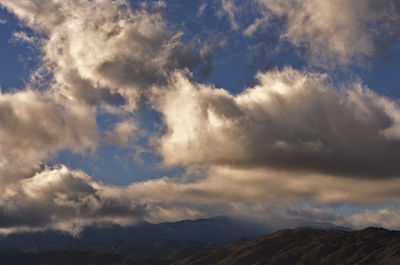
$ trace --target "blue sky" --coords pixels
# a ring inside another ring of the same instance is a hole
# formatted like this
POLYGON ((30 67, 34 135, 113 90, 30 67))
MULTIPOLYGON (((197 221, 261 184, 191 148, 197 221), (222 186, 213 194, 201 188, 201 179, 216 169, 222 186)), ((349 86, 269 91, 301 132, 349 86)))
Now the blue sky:
POLYGON ((400 211, 398 207, 400 135, 399 81, 400 61, 400 8, 395 0, 386 0, 374 7, 371 0, 341 1, 255 0, 244 3, 233 0, 207 1, 95 1, 79 0, 63 2, 52 0, 15 3, 10 0, 0 0, 0 112, 0 137, 0 177, 5 195, 0 198, 0 230, 6 232, 46 229, 71 231, 95 223, 114 223, 130 226, 139 220, 156 222, 225 215, 257 220, 286 219, 288 225, 296 226, 295 220, 321 221, 356 227, 378 225, 394 228, 400 227, 400 211), (21 220, 20 212, 30 208, 38 220, 21 220))

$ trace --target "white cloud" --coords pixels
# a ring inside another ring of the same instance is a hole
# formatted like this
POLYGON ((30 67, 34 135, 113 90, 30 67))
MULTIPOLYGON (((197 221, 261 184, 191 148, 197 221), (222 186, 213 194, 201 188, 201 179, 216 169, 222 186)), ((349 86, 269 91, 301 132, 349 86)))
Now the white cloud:
POLYGON ((324 66, 331 64, 356 64, 361 63, 363 59, 374 57, 382 52, 379 48, 382 44, 390 42, 399 34, 399 23, 400 19, 398 2, 393 0, 374 1, 370 0, 359 0, 353 1, 339 0, 257 0, 264 9, 262 19, 258 18, 246 31, 247 34, 252 34, 258 26, 263 26, 275 16, 286 20, 285 28, 281 36, 296 45, 307 49, 311 56, 312 63, 324 66))
POLYGON ((206 9, 208 4, 205 2, 201 4, 198 9, 197 16, 202 16, 204 13, 206 9))
POLYGON ((76 234, 87 225, 112 223, 122 225, 131 225, 143 220, 153 222, 174 221, 221 215, 231 216, 261 222, 272 229, 276 229, 315 224, 320 221, 358 228, 374 225, 392 228, 400 227, 397 209, 387 209, 373 211, 347 216, 343 216, 331 210, 315 206, 294 206, 292 202, 299 202, 310 199, 317 203, 352 201, 356 203, 375 203, 398 198, 398 181, 388 180, 376 181, 340 179, 317 175, 289 176, 285 173, 260 170, 238 170, 226 168, 213 168, 203 177, 196 180, 183 181, 178 179, 168 178, 156 179, 132 184, 126 188, 106 184, 95 180, 81 171, 74 171, 62 166, 51 168, 45 168, 30 178, 22 179, 7 186, 0 196, 0 233, 10 233, 20 231, 39 231, 49 229, 63 231, 76 234))
POLYGON ((84 226, 92 224, 115 223, 123 225, 133 225, 137 220, 142 220, 145 213, 144 208, 133 201, 124 199, 119 192, 115 193, 114 189, 124 194, 124 188, 117 188, 94 180, 80 171, 72 171, 64 166, 54 168, 47 168, 29 178, 20 180, 10 185, 1 193, 0 214, 0 232, 7 233, 22 231, 38 231, 50 229, 65 231, 76 235, 84 226))
MULTIPOLYGON (((319 209, 309 208, 297 212, 287 204, 309 200, 320 203, 348 202, 369 205, 399 200, 400 111, 396 102, 376 94, 357 81, 338 88, 329 82, 328 75, 298 71, 290 68, 257 74, 258 84, 235 96, 226 90, 191 81, 186 67, 195 66, 209 54, 207 46, 196 56, 193 46, 181 44, 182 33, 172 30, 160 12, 147 8, 132 10, 126 1, 0 0, 0 4, 9 10, 43 38, 31 37, 23 33, 16 33, 14 38, 37 43, 43 55, 43 64, 33 78, 48 85, 33 91, 34 82, 24 90, 0 95, 0 232, 27 230, 56 229, 76 233, 85 225, 106 222, 128 225, 140 220, 158 222, 220 215, 249 216, 260 219, 277 215, 277 224, 286 217, 335 222, 340 218, 319 209), (165 129, 152 138, 167 167, 200 165, 200 173, 180 178, 164 178, 135 183, 127 187, 119 187, 102 183, 79 171, 70 170, 64 166, 50 168, 43 165, 53 156, 66 149, 82 153, 93 151, 102 143, 132 147, 140 128, 130 115, 144 102, 161 113, 165 129), (119 117, 111 131, 100 131, 96 123, 99 108, 119 117)), ((374 39, 382 33, 383 39, 395 35, 397 17, 387 9, 389 0, 373 9, 366 1, 289 1, 259 0, 268 10, 245 32, 250 35, 273 15, 288 19, 284 37, 295 45, 308 47, 315 59, 332 60, 345 64, 359 56, 373 56, 376 50, 374 39), (377 35, 375 26, 381 22, 385 29, 377 35), (365 23, 373 23, 370 29, 365 23)), ((397 213, 381 211, 352 216, 344 219, 356 226, 378 223, 393 227, 397 224, 397 213), (396 221, 385 222, 383 216, 394 216, 396 221), (359 221, 367 215, 369 221, 359 221)), ((231 1, 223 0, 222 4, 233 28, 240 28, 235 14, 241 11, 231 1)))
POLYGON ((116 145, 123 147, 133 143, 135 139, 136 133, 138 129, 136 123, 133 119, 126 119, 126 120, 116 123, 114 127, 113 131, 107 131, 105 136, 103 140, 107 143, 109 144, 116 145))
POLYGON ((19 179, 27 177, 52 155, 63 149, 70 149, 75 152, 84 152, 96 149, 98 140, 96 120, 94 111, 90 108, 84 106, 71 103, 65 108, 55 103, 48 95, 30 90, 14 92, 0 95, 0 178, 1 182, 15 181, 19 179))
POLYGON ((236 13, 240 11, 239 10, 237 7, 237 6, 234 1, 228 0, 221 0, 221 9, 218 11, 218 15, 221 17, 226 16, 233 30, 238 30, 239 28, 239 26, 237 22, 236 21, 236 13))
POLYGON ((23 42, 31 44, 34 44, 38 42, 38 39, 32 36, 28 36, 26 32, 15 32, 14 31, 12 40, 15 41, 19 42, 23 42))
POLYGON ((26 41, 34 40, 43 55, 42 64, 32 77, 33 81, 24 90, 0 94, 0 176, 2 192, 0 226, 6 230, 54 228, 69 231, 87 223, 100 222, 133 223, 141 209, 133 206, 140 198, 130 197, 128 202, 119 197, 113 201, 113 189, 124 194, 124 190, 96 182, 81 172, 72 171, 64 167, 57 169, 50 169, 43 165, 61 150, 69 149, 79 153, 93 152, 102 142, 125 147, 132 145, 137 131, 136 122, 129 118, 116 123, 112 131, 100 131, 96 122, 99 106, 104 111, 110 110, 120 118, 127 118, 126 112, 132 111, 147 98, 152 86, 164 82, 171 70, 197 65, 206 56, 194 54, 192 45, 185 46, 179 41, 182 33, 170 31, 161 13, 145 6, 135 11, 131 9, 126 1, 60 1, 56 0, 38 1, 18 1, 0 0, 0 4, 14 14, 37 34, 33 38, 22 32, 13 34, 16 39, 26 41), (40 89, 35 90, 37 84, 40 89))
POLYGON ((356 228, 361 229, 367 227, 384 227, 390 229, 396 229, 396 230, 400 229, 400 209, 396 207, 387 207, 377 210, 368 210, 368 209, 361 213, 356 214, 343 218, 345 219, 341 222, 345 225, 349 225, 356 228))
POLYGON ((371 205, 399 201, 399 179, 367 180, 340 178, 326 175, 300 173, 292 174, 286 172, 260 169, 234 169, 226 167, 212 167, 205 174, 203 178, 186 182, 167 178, 152 180, 130 185, 130 189, 135 190, 134 194, 141 194, 141 198, 164 203, 176 203, 195 202, 202 204, 222 203, 227 204, 256 204, 272 205, 282 203, 291 203, 305 201, 313 201, 319 203, 337 203, 346 202, 363 205, 371 205))
POLYGON ((44 1, 17 1, 1 0, 0 5, 14 14, 37 34, 27 36, 25 32, 14 32, 14 40, 33 42, 42 54, 42 64, 32 76, 32 81, 25 90, 0 95, 0 106, 3 110, 0 116, 1 127, 0 133, 3 137, 0 141, 0 179, 22 178, 32 174, 53 155, 61 150, 70 149, 76 152, 95 149, 100 143, 116 144, 120 146, 131 146, 138 130, 132 118, 115 124, 113 132, 97 132, 96 115, 109 111, 123 119, 125 114, 136 109, 137 105, 146 101, 151 87, 156 84, 163 83, 169 72, 177 68, 195 65, 201 61, 205 55, 195 55, 191 45, 185 46, 180 42, 181 33, 170 30, 160 11, 161 5, 154 8, 144 5, 139 10, 132 10, 127 1, 89 1, 85 0, 71 1, 48 0, 44 1), (103 112, 99 113, 100 106, 103 112), (39 86, 40 92, 36 90, 39 86))
POLYGON ((316 172, 346 177, 366 178, 399 177, 400 173, 399 165, 395 157, 398 157, 398 128, 400 110, 395 102, 380 96, 357 83, 352 83, 340 90, 329 83, 325 75, 300 72, 287 67, 282 71, 274 71, 258 74, 259 84, 233 97, 228 91, 189 81, 184 75, 178 74, 172 79, 170 89, 161 93, 159 110, 163 115, 168 132, 159 139, 159 150, 167 166, 188 165, 199 163, 215 165, 226 165, 238 168, 260 167, 281 169, 287 172, 316 172))
POLYGON ((118 97, 125 99, 126 106, 127 110, 133 110, 147 97, 149 87, 155 84, 162 83, 168 75, 169 71, 179 68, 190 67, 200 63, 204 58, 200 55, 195 54, 191 45, 185 46, 179 41, 183 33, 170 30, 159 9, 144 8, 132 11, 127 1, 89 1, 85 0, 69 1, 48 0, 44 1, 20 1, 2 0, 0 3, 8 9, 35 31, 45 36, 42 40, 42 47, 44 66, 39 70, 52 73, 55 89, 64 95, 91 104, 98 104, 100 100, 113 104, 118 103, 118 97))

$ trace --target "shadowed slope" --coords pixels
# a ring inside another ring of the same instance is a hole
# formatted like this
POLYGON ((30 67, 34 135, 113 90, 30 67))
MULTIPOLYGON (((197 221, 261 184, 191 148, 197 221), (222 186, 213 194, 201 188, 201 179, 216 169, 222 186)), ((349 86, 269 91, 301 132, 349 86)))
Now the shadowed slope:
POLYGON ((225 247, 216 249, 207 253, 194 255, 180 262, 174 263, 177 265, 197 265, 216 264, 220 265, 249 264, 359 264, 400 264, 400 232, 387 230, 378 228, 369 228, 359 231, 350 232, 335 230, 317 230, 309 228, 301 228, 294 230, 282 230, 267 236, 254 240, 240 240, 225 247))

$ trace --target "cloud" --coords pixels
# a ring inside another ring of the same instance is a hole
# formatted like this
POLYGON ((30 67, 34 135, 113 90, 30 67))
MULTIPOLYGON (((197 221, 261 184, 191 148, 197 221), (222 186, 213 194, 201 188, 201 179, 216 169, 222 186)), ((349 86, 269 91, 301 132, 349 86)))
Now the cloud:
MULTIPOLYGON (((180 40, 183 33, 171 30, 158 9, 143 5, 137 10, 132 10, 126 1, 52 1, 16 1, 1 0, 0 4, 14 14, 35 32, 31 38, 24 32, 14 33, 14 38, 23 41, 34 41, 42 56, 40 66, 25 89, 0 94, 0 173, 1 189, 0 226, 5 233, 21 230, 57 229, 72 232, 94 222, 112 222, 120 224, 132 224, 136 220, 143 219, 145 204, 140 204, 140 198, 130 194, 124 189, 98 182, 81 172, 62 167, 50 168, 44 165, 60 151, 68 149, 81 153, 93 152, 102 144, 118 145, 123 147, 132 146, 138 129, 134 120, 129 118, 138 105, 143 103, 152 91, 151 87, 165 83, 170 71, 198 65, 208 54, 207 47, 198 53, 194 52, 195 44, 183 45, 180 40), (113 131, 102 131, 98 128, 96 119, 100 109, 118 116, 119 122, 115 123, 113 131)), ((168 215, 159 213, 158 217, 168 215)))
POLYGON ((142 220, 145 213, 144 206, 137 205, 133 200, 124 200, 124 198, 113 191, 117 188, 94 180, 82 172, 70 170, 64 166, 53 168, 47 168, 40 172, 36 173, 33 177, 21 180, 8 186, 1 196, 0 211, 0 232, 5 233, 9 233, 21 231, 41 231, 49 229, 65 231, 76 235, 84 226, 92 224, 116 223, 121 225, 128 224, 133 225, 137 220, 142 220))
POLYGON ((400 229, 400 209, 397 207, 387 207, 377 210, 369 210, 367 209, 363 212, 352 215, 344 218, 343 223, 345 225, 350 225, 357 228, 372 227, 370 226, 377 227, 384 227, 390 229, 400 229))
POLYGON ((18 180, 5 186, 0 196, 0 233, 4 234, 25 231, 32 231, 55 230, 64 231, 76 235, 86 226, 95 224, 102 225, 111 223, 126 226, 145 220, 154 222, 173 221, 189 218, 195 218, 213 215, 218 212, 228 212, 222 209, 230 208, 224 203, 212 202, 196 201, 196 196, 192 196, 186 189, 190 189, 190 184, 187 188, 184 184, 174 183, 173 179, 166 178, 150 181, 135 183, 127 187, 121 187, 110 185, 97 181, 81 171, 68 169, 64 165, 52 167, 46 167, 28 178, 18 180), (183 194, 190 200, 184 201, 178 197, 183 194))
POLYGON ((399 109, 395 102, 378 95, 358 83, 351 83, 341 90, 330 84, 325 75, 302 72, 287 68, 282 71, 274 71, 257 74, 258 84, 235 96, 223 89, 216 89, 210 86, 191 82, 182 74, 175 75, 171 82, 171 88, 161 95, 159 110, 162 114, 168 132, 159 139, 159 151, 167 166, 188 165, 199 163, 214 165, 225 165, 238 168, 255 168, 260 167, 280 169, 289 172, 301 171, 335 175, 345 177, 368 178, 381 178, 400 177, 400 168, 397 160, 399 147, 399 109))
POLYGON ((221 8, 217 13, 220 17, 225 16, 227 17, 231 27, 234 30, 238 30, 239 28, 239 26, 236 20, 236 13, 239 11, 236 5, 233 1, 229 0, 221 0, 221 8))
POLYGON ((133 119, 126 119, 126 120, 116 123, 114 127, 113 131, 107 131, 103 140, 107 143, 109 144, 116 145, 123 147, 133 143, 137 134, 135 133, 138 129, 136 123, 133 119))
MULTIPOLYGON (((212 45, 205 45, 199 49, 193 43, 183 44, 183 33, 170 26, 159 9, 165 5, 152 6, 144 3, 138 10, 131 9, 127 1, 78 0, 74 1, 45 0, 23 1, 0 0, 1 4, 33 30, 35 34, 15 33, 13 38, 34 43, 43 56, 40 66, 25 89, 0 95, 0 233, 52 229, 78 233, 83 226, 99 223, 112 223, 127 225, 143 220, 157 222, 222 215, 274 219, 277 226, 290 219, 286 225, 299 224, 296 220, 345 221, 357 227, 377 222, 393 227, 397 224, 382 221, 382 216, 395 216, 396 212, 369 212, 344 218, 315 207, 297 209, 289 204, 305 201, 328 204, 347 202, 366 205, 399 201, 400 110, 396 101, 380 96, 367 88, 360 82, 349 82, 336 86, 330 80, 328 75, 295 70, 290 67, 256 74, 257 84, 236 95, 208 84, 201 84, 191 80, 190 68, 210 60, 212 45), (166 167, 185 167, 188 171, 185 176, 149 180, 122 187, 102 183, 82 172, 62 166, 49 167, 44 165, 61 150, 69 149, 78 153, 94 152, 102 143, 141 150, 134 146, 141 129, 135 115, 142 104, 161 114, 162 129, 149 136, 166 167), (104 112, 115 115, 117 120, 109 131, 98 128, 96 118, 104 112), (360 222, 365 215, 369 221, 360 222)), ((396 36, 398 17, 390 7, 396 3, 388 0, 371 6, 369 1, 290 1, 258 0, 265 7, 255 23, 244 32, 251 36, 266 22, 277 17, 286 23, 282 37, 295 45, 307 48, 314 60, 347 64, 358 58, 375 56, 378 46, 396 36)), ((236 16, 241 10, 230 1, 224 0, 221 5, 234 30, 242 28, 236 16)))
POLYGON ((113 114, 132 111, 146 95, 146 89, 166 78, 168 70, 186 66, 202 59, 191 52, 191 48, 180 43, 181 32, 171 32, 160 11, 143 6, 143 9, 132 10, 126 1, 58 1, 54 0, 38 1, 16 1, 1 0, 0 4, 22 21, 35 33, 31 36, 23 32, 14 33, 14 39, 35 43, 42 56, 39 68, 32 76, 33 81, 29 83, 25 91, 1 95, 1 106, 4 110, 0 116, 3 125, 0 132, 4 137, 0 143, 1 179, 19 175, 23 176, 30 175, 58 151, 66 149, 82 152, 87 149, 94 150, 101 141, 121 145, 134 138, 133 121, 115 124, 115 132, 98 132, 96 117, 99 107, 103 107, 102 111, 113 111, 113 114), (102 140, 98 134, 107 136, 102 140))
POLYGON ((281 38, 285 39, 297 46, 305 48, 311 56, 311 62, 320 66, 331 66, 337 64, 359 64, 367 59, 382 55, 381 46, 387 47, 399 34, 399 23, 400 19, 398 2, 393 0, 376 1, 370 0, 361 0, 351 1, 341 0, 337 1, 325 0, 283 0, 257 0, 260 5, 262 16, 256 19, 254 24, 250 25, 245 32, 250 35, 261 27, 265 27, 268 21, 272 21, 277 18, 282 20, 281 25, 282 29, 281 38))
POLYGON ((164 82, 170 71, 177 69, 196 66, 209 59, 207 54, 196 53, 194 45, 184 45, 180 40, 183 33, 172 30, 167 24, 159 8, 154 8, 144 5, 140 9, 132 10, 127 1, 89 1, 85 0, 71 1, 58 1, 54 0, 38 1, 18 1, 2 0, 0 3, 42 37, 43 66, 39 71, 51 73, 52 87, 67 97, 71 97, 89 104, 97 104, 102 101, 109 103, 114 103, 113 97, 124 97, 127 110, 134 110, 147 96, 150 86, 164 82))
POLYGON ((197 65, 210 56, 208 51, 200 51, 196 53, 194 44, 185 45, 180 41, 182 33, 169 27, 161 11, 162 5, 142 5, 136 10, 132 10, 127 1, 59 1, 55 0, 37 1, 17 1, 1 0, 0 5, 12 13, 33 31, 33 35, 22 32, 14 32, 14 40, 33 42, 41 53, 39 67, 24 90, 0 95, 1 123, 0 133, 3 137, 0 141, 0 176, 2 180, 18 179, 32 176, 44 164, 61 150, 70 149, 76 152, 94 151, 99 145, 106 143, 130 148, 138 130, 135 121, 131 118, 123 120, 150 96, 152 86, 165 83, 170 71, 197 65), (116 115, 121 122, 114 124, 114 131, 101 131, 96 122, 97 115, 104 115, 104 111, 116 115))
POLYGON ((284 173, 260 170, 240 170, 218 167, 205 171, 205 175, 188 181, 172 178, 163 178, 134 183, 126 187, 120 187, 103 183, 92 178, 83 172, 62 166, 46 167, 29 178, 19 180, 7 186, 0 196, 0 233, 11 233, 25 231, 59 230, 76 235, 86 226, 95 224, 102 225, 111 223, 127 226, 143 221, 158 222, 224 215, 260 222, 272 229, 278 229, 327 222, 359 228, 371 225, 383 225, 388 228, 399 226, 398 219, 383 219, 389 216, 397 216, 395 211, 382 210, 378 212, 369 212, 347 216, 342 216, 329 209, 318 206, 293 205, 294 202, 312 198, 314 202, 341 202, 343 199, 356 202, 375 202, 380 199, 398 198, 398 181, 383 180, 374 182, 363 180, 336 179, 318 175, 290 176, 284 173), (362 218, 365 214, 369 218, 362 218), (355 191, 354 186, 358 187, 355 191))
POLYGON ((15 32, 14 31, 12 40, 17 42, 21 42, 31 44, 37 44, 38 40, 37 38, 30 36, 28 36, 26 32, 15 32))
POLYGON ((207 3, 205 2, 201 4, 198 9, 197 16, 199 16, 199 17, 203 15, 207 7, 207 3))
POLYGON ((277 171, 261 169, 236 169, 219 167, 212 167, 200 178, 188 181, 182 181, 178 179, 168 178, 146 181, 142 183, 133 184, 129 187, 135 190, 135 194, 142 194, 140 198, 165 203, 171 202, 171 205, 182 203, 194 202, 205 205, 223 203, 229 205, 241 204, 272 205, 282 203, 286 204, 305 201, 330 204, 346 202, 363 205, 371 205, 383 203, 394 202, 399 199, 399 179, 366 180, 342 178, 327 175, 299 173, 291 174, 284 171, 277 171))
POLYGON ((51 156, 64 149, 69 149, 75 152, 83 153, 97 148, 98 137, 96 119, 93 110, 84 106, 70 103, 66 108, 55 103, 48 95, 32 90, 26 90, 0 95, 0 181, 5 182, 14 181, 25 177, 29 177, 33 170, 37 170, 39 166, 51 156))

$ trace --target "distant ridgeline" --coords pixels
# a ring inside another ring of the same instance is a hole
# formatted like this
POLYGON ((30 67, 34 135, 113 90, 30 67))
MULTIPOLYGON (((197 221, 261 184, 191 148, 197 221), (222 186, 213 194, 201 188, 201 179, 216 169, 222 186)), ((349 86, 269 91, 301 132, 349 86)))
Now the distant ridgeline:
POLYGON ((267 228, 225 217, 157 224, 143 223, 135 227, 125 228, 114 226, 106 228, 88 228, 84 230, 79 238, 55 232, 48 232, 28 234, 17 234, 0 238, 0 265, 108 265, 153 265, 173 264, 177 265, 240 264, 381 264, 400 264, 400 232, 376 228, 369 228, 358 231, 337 227, 331 230, 328 224, 319 224, 319 229, 307 228, 300 228, 292 230, 283 230, 270 234, 267 228), (259 237, 264 234, 268 236, 259 237))

